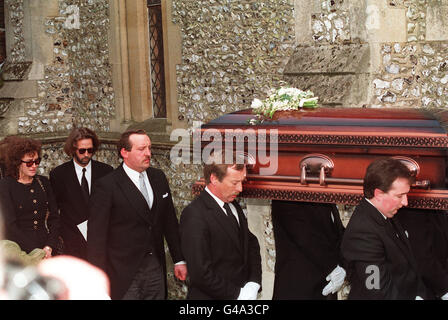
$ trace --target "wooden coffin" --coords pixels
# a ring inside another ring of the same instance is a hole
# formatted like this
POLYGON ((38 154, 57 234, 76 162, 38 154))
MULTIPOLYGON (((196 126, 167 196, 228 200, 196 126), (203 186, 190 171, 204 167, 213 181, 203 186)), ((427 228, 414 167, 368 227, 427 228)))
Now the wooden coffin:
MULTIPOLYGON (((412 169, 417 179, 409 194, 409 206, 416 208, 439 209, 448 209, 448 191, 446 187, 446 176, 448 137, 446 126, 448 122, 448 112, 439 110, 409 109, 335 108, 317 108, 298 111, 280 111, 275 113, 273 118, 254 125, 249 123, 255 116, 250 109, 224 115, 200 127, 200 135, 196 133, 196 138, 201 140, 201 151, 208 151, 221 144, 226 147, 230 147, 244 153, 248 158, 250 163, 242 197, 316 202, 337 203, 356 205, 362 198, 362 182, 367 167, 374 159, 387 156, 397 157, 412 169), (278 168, 272 173, 272 162, 276 153, 278 158, 278 168)), ((205 186, 201 179, 192 188, 196 194, 205 186)))

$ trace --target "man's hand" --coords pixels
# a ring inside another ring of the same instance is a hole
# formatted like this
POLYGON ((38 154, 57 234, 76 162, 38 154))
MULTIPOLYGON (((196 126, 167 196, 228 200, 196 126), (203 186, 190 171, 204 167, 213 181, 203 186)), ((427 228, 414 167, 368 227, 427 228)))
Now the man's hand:
POLYGON ((346 272, 342 267, 338 266, 326 277, 326 280, 330 282, 325 286, 322 292, 322 295, 326 296, 331 293, 333 294, 337 292, 342 287, 346 274, 346 272))
POLYGON ((176 278, 182 281, 185 281, 187 276, 187 265, 185 264, 178 264, 174 266, 174 274, 176 278))
POLYGON ((45 259, 51 258, 52 256, 52 248, 48 246, 46 246, 42 249, 45 251, 45 259))
POLYGON ((240 293, 237 299, 238 300, 256 300, 257 298, 258 291, 260 287, 261 286, 257 283, 253 282, 247 282, 243 288, 241 288, 240 293))

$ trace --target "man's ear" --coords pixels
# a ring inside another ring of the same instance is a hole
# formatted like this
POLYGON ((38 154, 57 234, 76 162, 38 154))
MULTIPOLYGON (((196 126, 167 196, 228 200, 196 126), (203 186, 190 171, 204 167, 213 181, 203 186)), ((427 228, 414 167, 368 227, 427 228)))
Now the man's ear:
POLYGON ((375 188, 374 193, 374 198, 379 199, 377 200, 381 199, 384 194, 385 193, 381 190, 377 188, 375 188))
POLYGON ((128 155, 128 151, 124 148, 121 148, 120 153, 123 159, 126 159, 128 155))
POLYGON ((216 185, 219 181, 219 180, 216 176, 216 175, 212 173, 210 176, 210 180, 211 184, 216 185))

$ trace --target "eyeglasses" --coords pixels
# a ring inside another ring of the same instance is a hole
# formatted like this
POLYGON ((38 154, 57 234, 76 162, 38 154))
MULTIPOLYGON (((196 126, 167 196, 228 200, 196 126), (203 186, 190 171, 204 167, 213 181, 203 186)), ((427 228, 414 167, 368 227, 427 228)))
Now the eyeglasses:
POLYGON ((79 148, 78 151, 80 154, 84 154, 86 151, 91 154, 93 154, 94 150, 93 148, 79 148))
POLYGON ((32 167, 34 163, 37 167, 40 164, 41 160, 42 159, 38 158, 34 160, 25 161, 21 160, 21 162, 26 164, 27 167, 32 167))

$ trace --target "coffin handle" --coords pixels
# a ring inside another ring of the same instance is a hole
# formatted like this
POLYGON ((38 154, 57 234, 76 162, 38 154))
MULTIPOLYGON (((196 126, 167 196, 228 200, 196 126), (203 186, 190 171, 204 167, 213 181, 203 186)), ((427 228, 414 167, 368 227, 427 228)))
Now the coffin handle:
POLYGON ((325 184, 325 168, 326 170, 325 166, 322 165, 320 169, 319 181, 320 185, 321 186, 325 186, 326 182, 325 184))
POLYGON ((300 163, 301 172, 300 177, 300 184, 305 185, 307 184, 307 172, 313 174, 318 174, 319 178, 319 183, 322 187, 326 185, 327 174, 329 177, 334 168, 334 163, 330 158, 325 155, 321 154, 309 154, 302 159, 300 163))
POLYGON ((300 184, 305 185, 306 183, 306 165, 304 164, 302 164, 301 169, 300 180, 300 184))

